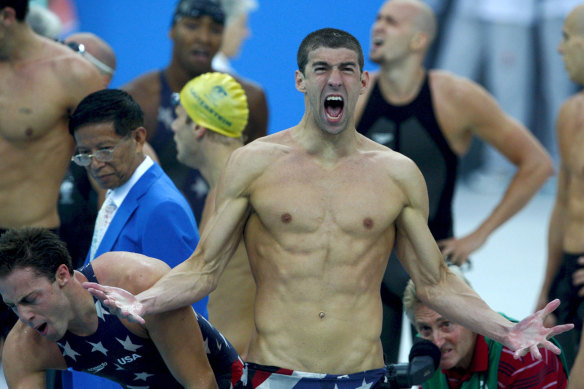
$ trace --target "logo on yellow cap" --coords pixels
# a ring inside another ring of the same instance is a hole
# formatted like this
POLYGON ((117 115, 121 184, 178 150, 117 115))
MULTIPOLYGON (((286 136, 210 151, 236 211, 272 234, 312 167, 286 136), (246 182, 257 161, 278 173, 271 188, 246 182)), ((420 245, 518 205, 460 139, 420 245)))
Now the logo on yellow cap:
POLYGON ((201 75, 188 82, 180 92, 180 101, 190 118, 199 125, 229 137, 241 137, 248 120, 249 112, 246 95, 240 84, 231 76, 227 74, 214 72, 201 75))

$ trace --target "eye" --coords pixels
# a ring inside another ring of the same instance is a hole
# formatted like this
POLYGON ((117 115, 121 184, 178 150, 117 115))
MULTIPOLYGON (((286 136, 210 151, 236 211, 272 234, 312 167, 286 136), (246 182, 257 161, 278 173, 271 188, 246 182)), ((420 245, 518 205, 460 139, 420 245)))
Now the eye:
POLYGON ((432 330, 429 326, 420 326, 418 329, 419 334, 424 338, 427 338, 431 336, 432 330))

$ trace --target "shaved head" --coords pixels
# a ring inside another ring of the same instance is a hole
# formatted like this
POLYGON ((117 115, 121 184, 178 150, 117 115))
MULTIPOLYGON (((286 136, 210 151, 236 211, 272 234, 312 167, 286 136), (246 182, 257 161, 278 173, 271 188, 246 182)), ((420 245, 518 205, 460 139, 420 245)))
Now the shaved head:
POLYGON ((116 59, 115 54, 111 46, 106 42, 95 34, 86 32, 75 33, 68 36, 65 40, 66 43, 71 42, 76 42, 84 45, 86 50, 93 56, 111 68, 116 70, 116 59))
POLYGON ((424 2, 420 0, 388 0, 398 3, 406 4, 412 7, 414 12, 412 19, 412 23, 415 29, 425 34, 428 39, 428 47, 434 40, 437 33, 437 21, 433 10, 424 2))
POLYGON ((584 4, 575 7, 569 14, 566 20, 566 25, 569 25, 572 34, 580 36, 584 36, 584 4))

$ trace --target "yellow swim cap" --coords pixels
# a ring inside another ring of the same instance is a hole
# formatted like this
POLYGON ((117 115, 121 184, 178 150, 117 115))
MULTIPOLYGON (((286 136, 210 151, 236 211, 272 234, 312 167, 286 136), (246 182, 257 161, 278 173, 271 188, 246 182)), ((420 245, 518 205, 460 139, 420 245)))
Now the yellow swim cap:
POLYGON ((240 84, 231 76, 227 74, 214 72, 202 74, 188 82, 180 92, 180 102, 192 120, 202 126, 228 137, 241 137, 243 130, 247 124, 249 112, 246 95, 240 84))

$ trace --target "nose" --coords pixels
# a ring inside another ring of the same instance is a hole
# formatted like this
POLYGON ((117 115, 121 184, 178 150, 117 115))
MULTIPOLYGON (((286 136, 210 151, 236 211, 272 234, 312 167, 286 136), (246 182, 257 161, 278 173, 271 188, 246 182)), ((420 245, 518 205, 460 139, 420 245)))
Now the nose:
POLYGON ((333 68, 330 74, 330 76, 328 80, 328 85, 332 87, 338 87, 342 85, 342 81, 341 74, 339 69, 333 68))
POLYGON ((198 30, 197 34, 197 38, 199 42, 206 43, 210 42, 211 32, 209 28, 204 26, 203 26, 198 30))
POLYGON ((31 325, 34 318, 34 314, 31 310, 19 305, 16 309, 16 313, 20 319, 22 321, 26 323, 27 324, 31 323, 31 325))
POLYGON ((431 340, 438 348, 442 348, 441 347, 445 342, 444 338, 441 332, 442 331, 435 331, 432 336, 431 339, 431 340))

